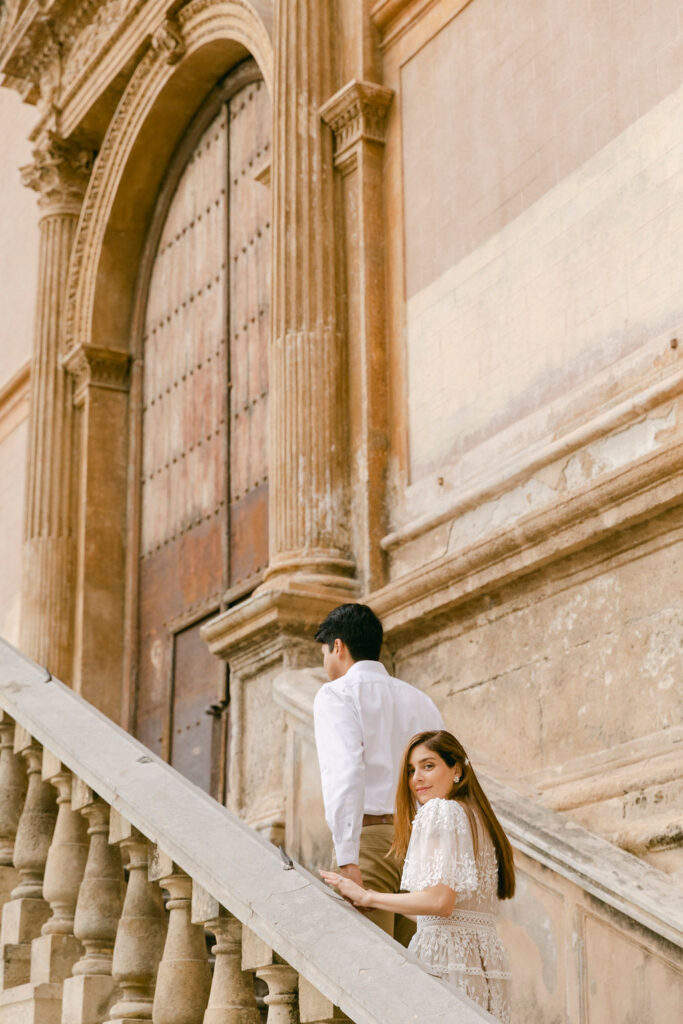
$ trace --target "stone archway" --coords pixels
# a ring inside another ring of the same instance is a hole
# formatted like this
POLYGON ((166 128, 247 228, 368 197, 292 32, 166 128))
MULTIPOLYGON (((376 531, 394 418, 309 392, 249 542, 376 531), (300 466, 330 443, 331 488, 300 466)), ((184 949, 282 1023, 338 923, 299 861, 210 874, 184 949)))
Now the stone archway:
POLYGON ((169 164, 196 113, 219 80, 250 56, 257 65, 267 90, 271 94, 273 58, 266 4, 229 0, 217 3, 195 0, 157 32, 127 86, 105 136, 84 199, 71 260, 64 326, 68 350, 65 365, 77 378, 77 403, 81 406, 75 435, 81 474, 78 490, 78 562, 77 566, 74 677, 77 688, 92 699, 87 686, 121 695, 120 722, 129 729, 134 723, 134 686, 137 619, 131 612, 136 600, 139 509, 132 495, 131 472, 139 442, 131 428, 131 408, 141 401, 140 359, 131 340, 139 337, 144 309, 139 282, 159 194, 169 164), (116 369, 119 385, 125 364, 131 361, 130 390, 107 388, 106 376, 116 369))

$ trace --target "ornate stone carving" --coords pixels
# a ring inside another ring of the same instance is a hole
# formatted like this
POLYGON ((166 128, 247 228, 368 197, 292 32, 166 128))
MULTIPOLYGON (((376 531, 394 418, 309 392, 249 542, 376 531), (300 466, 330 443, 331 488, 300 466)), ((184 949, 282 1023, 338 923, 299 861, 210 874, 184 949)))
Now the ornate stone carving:
POLYGON ((72 375, 75 381, 74 404, 80 405, 88 387, 92 386, 121 391, 126 391, 128 387, 129 370, 131 358, 130 353, 83 344, 79 344, 70 349, 62 360, 62 364, 68 373, 72 375))
POLYGON ((361 140, 384 145, 386 120, 393 97, 393 91, 373 83, 354 80, 346 85, 327 101, 320 109, 321 118, 330 126, 334 135, 334 158, 336 167, 343 163, 350 149, 361 140))
POLYGON ((49 132, 44 145, 34 150, 32 163, 21 168, 22 182, 28 187, 33 189, 39 193, 39 204, 46 213, 55 212, 78 212, 91 173, 93 161, 93 153, 63 138, 54 132, 49 132))
POLYGON ((172 65, 178 63, 185 53, 186 47, 180 26, 176 18, 168 18, 153 36, 151 45, 154 51, 162 55, 168 64, 172 65))

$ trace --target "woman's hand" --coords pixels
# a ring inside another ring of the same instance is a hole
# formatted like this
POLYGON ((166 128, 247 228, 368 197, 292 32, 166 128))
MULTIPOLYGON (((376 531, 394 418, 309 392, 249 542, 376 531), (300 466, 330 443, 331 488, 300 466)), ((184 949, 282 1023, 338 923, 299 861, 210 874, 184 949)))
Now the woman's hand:
POLYGON ((358 885, 357 883, 334 872, 324 871, 320 871, 321 876, 327 884, 337 889, 344 898, 348 900, 358 907, 366 907, 370 906, 371 892, 358 885))

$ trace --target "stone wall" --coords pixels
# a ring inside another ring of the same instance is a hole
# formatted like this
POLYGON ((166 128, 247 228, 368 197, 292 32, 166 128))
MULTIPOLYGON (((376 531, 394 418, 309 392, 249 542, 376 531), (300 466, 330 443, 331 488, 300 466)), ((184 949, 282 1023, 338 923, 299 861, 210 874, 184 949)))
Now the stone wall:
POLYGON ((35 118, 29 107, 23 106, 18 96, 3 89, 0 93, 0 129, 3 135, 0 151, 0 293, 2 305, 0 320, 0 563, 2 567, 2 585, 0 589, 0 635, 15 642, 19 635, 21 572, 21 551, 28 408, 28 366, 31 354, 33 321, 38 268, 37 264, 38 248, 37 211, 35 201, 21 184, 18 168, 30 159, 28 135, 35 118))

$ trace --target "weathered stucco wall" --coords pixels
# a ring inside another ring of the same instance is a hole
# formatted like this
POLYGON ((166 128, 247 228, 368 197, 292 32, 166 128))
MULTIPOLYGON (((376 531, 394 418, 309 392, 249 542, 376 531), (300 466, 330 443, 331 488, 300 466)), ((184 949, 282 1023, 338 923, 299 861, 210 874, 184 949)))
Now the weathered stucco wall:
POLYGON ((20 606, 21 552, 28 407, 28 383, 27 364, 31 355, 34 308, 37 282, 38 214, 34 196, 22 186, 18 169, 30 159, 29 133, 36 114, 22 104, 18 96, 6 90, 0 90, 0 226, 0 293, 2 308, 0 320, 0 564, 2 568, 2 584, 0 588, 0 635, 15 643, 18 639, 20 606))

